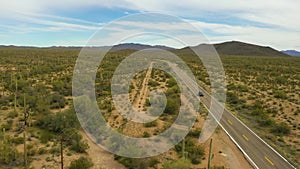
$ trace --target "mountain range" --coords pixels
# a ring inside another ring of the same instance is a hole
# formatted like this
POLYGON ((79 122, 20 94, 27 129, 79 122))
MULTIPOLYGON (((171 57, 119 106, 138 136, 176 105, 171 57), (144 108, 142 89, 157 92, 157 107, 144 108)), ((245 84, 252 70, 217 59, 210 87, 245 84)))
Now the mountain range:
MULTIPOLYGON (((265 56, 270 57, 268 56, 281 57, 286 57, 290 56, 270 47, 266 46, 262 46, 236 41, 231 41, 229 42, 220 43, 216 44, 213 44, 217 52, 222 56, 234 55, 239 56, 265 56)), ((123 44, 119 44, 112 47, 112 50, 116 51, 117 50, 123 50, 128 49, 135 50, 152 49, 156 48, 164 50, 183 50, 188 49, 191 47, 186 47, 179 49, 177 49, 165 46, 154 46, 142 44, 129 43, 125 43, 123 44)), ((193 47, 191 48, 200 47, 208 44, 201 44, 193 47)))
POLYGON ((296 56, 300 57, 300 52, 295 50, 283 50, 285 51, 281 51, 281 52, 291 56, 296 56))
MULTIPOLYGON (((300 56, 300 52, 294 50, 280 51, 277 50, 273 48, 267 46, 263 46, 236 41, 228 41, 230 42, 225 42, 221 43, 213 44, 217 52, 222 56, 229 56, 227 55, 234 56, 263 56, 270 57, 268 56, 279 57, 300 56)), ((93 48, 106 49, 110 49, 113 51, 124 50, 128 49, 133 50, 155 49, 170 50, 189 50, 190 47, 185 47, 180 49, 176 49, 171 47, 159 45, 155 45, 155 46, 145 44, 129 43, 122 43, 124 44, 113 45, 115 46, 110 46, 90 47, 93 48)), ((83 47, 68 47, 54 46, 52 47, 46 47, 46 49, 68 49, 79 50, 83 47)), ((3 48, 35 48, 33 47, 26 47, 10 46, 6 46, 0 45, 0 49, 3 48)), ((200 47, 207 44, 201 44, 197 46, 192 47, 200 47)))

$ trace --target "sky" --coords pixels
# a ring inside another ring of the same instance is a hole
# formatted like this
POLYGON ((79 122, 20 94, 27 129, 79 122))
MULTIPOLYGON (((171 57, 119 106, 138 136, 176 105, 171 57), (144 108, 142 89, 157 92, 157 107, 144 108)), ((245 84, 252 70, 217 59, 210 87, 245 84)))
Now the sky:
POLYGON ((208 1, 200 0, 189 0, 185 1, 173 0, 166 0, 162 1, 156 0, 147 1, 143 0, 84 0, 45 0, 41 1, 35 0, 23 0, 25 1, 11 0, 7 1, 1 0, 0 11, 0 45, 37 46, 43 47, 52 46, 82 46, 86 45, 92 36, 102 31, 102 42, 98 41, 92 45, 103 46, 122 42, 126 42, 145 43, 155 45, 165 45, 179 48, 184 45, 158 35, 152 35, 134 36, 133 38, 125 40, 123 36, 142 31, 149 32, 155 32, 163 34, 172 32, 186 39, 191 39, 189 45, 196 45, 202 42, 195 39, 189 28, 184 27, 181 25, 184 21, 189 23, 199 30, 205 36, 209 43, 217 43, 234 40, 266 46, 270 46, 278 50, 295 49, 300 51, 300 0, 274 0, 270 1, 252 0, 212 0, 208 1), (167 19, 145 19, 139 18, 133 21, 125 18, 137 14, 150 12, 165 14, 172 16, 167 19), (110 33, 104 35, 103 28, 110 29, 110 33), (179 22, 172 20, 173 16, 178 18, 183 21, 179 22), (112 26, 115 22, 119 23, 112 26), (123 41, 119 39, 123 37, 123 41))

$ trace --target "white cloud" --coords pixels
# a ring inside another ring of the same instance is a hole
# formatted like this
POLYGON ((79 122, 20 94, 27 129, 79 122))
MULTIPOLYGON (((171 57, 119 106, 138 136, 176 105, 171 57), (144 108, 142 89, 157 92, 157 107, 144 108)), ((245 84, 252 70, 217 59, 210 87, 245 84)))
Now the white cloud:
MULTIPOLYGON (((209 39, 213 41, 241 40, 255 43, 268 44, 281 49, 295 47, 299 50, 300 38, 299 34, 300 30, 300 12, 299 8, 300 4, 300 0, 275 0, 271 1, 251 0, 246 1, 236 0, 227 1, 221 0, 213 0, 207 1, 191 0, 184 2, 177 0, 170 0, 160 1, 156 0, 146 1, 126 0, 122 1, 114 0, 91 0, 87 1, 61 0, 44 1, 28 0, 24 3, 14 0, 10 0, 1 2, 0 11, 0 18, 24 20, 29 23, 34 23, 46 26, 41 28, 30 26, 27 27, 28 30, 59 31, 65 30, 80 31, 94 31, 99 28, 99 24, 79 19, 65 17, 53 15, 54 11, 61 10, 65 11, 78 10, 85 10, 90 7, 113 8, 121 8, 125 10, 145 11, 154 12, 160 12, 174 15, 186 18, 208 18, 213 19, 215 23, 211 23, 195 21, 191 21, 194 25, 204 32, 209 31, 218 35, 210 35, 209 39), (257 22, 262 24, 269 25, 269 27, 259 27, 252 23, 247 24, 247 21, 257 22), (222 24, 218 17, 232 19, 225 22, 234 24, 222 24), (235 23, 234 17, 243 20, 243 24, 235 23)), ((166 24, 160 23, 160 28, 164 30, 176 28, 180 28, 180 26, 173 24, 166 24)), ((149 23, 143 23, 139 28, 140 30, 149 25, 149 23)), ((124 21, 121 26, 126 26, 124 21)), ((116 35, 121 32, 115 32, 116 35)))

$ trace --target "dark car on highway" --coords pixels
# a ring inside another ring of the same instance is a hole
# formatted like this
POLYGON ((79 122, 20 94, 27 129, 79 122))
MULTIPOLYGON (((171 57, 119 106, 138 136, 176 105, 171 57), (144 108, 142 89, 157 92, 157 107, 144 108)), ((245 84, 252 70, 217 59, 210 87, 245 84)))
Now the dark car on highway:
POLYGON ((200 91, 199 90, 198 94, 201 98, 202 97, 205 95, 200 91))

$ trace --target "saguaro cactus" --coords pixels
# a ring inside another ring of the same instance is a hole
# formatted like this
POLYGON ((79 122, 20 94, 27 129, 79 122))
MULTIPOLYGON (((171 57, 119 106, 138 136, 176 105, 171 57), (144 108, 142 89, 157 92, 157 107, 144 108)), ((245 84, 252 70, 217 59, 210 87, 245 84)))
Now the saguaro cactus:
POLYGON ((17 93, 18 83, 16 75, 15 78, 15 92, 14 105, 14 110, 16 113, 17 101, 17 93))

